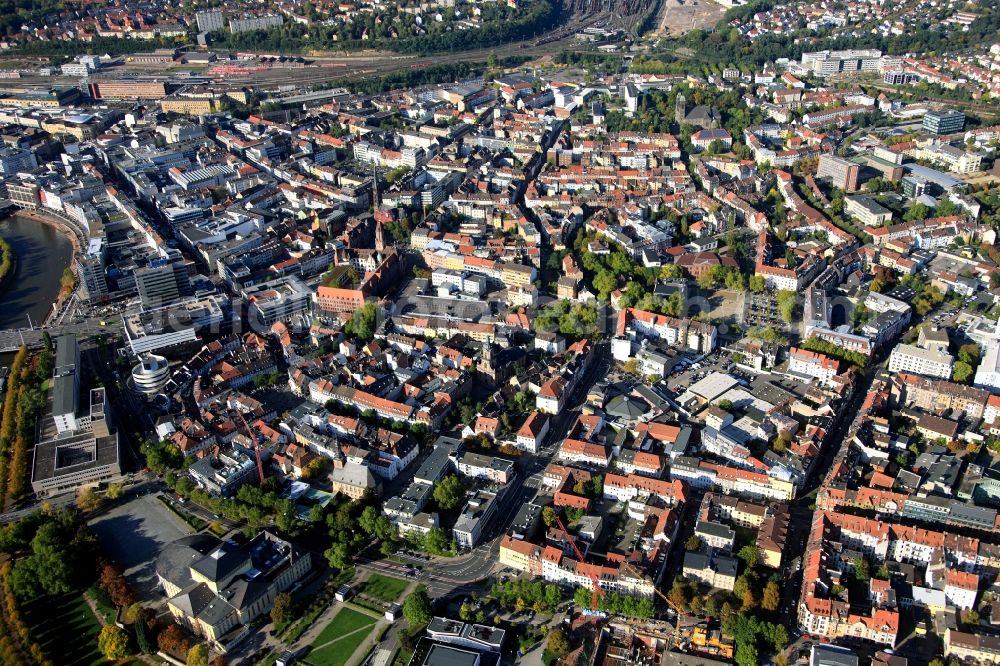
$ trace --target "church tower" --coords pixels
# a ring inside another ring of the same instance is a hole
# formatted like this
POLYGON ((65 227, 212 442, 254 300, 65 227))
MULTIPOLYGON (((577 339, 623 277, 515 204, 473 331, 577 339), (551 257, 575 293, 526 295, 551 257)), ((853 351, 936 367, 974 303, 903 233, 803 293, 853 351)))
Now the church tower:
POLYGON ((381 253, 385 251, 384 234, 383 228, 385 224, 376 218, 374 221, 375 227, 375 248, 377 252, 381 253))
POLYGON ((679 125, 685 122, 684 121, 686 116, 686 99, 683 93, 678 92, 675 104, 675 122, 679 125))

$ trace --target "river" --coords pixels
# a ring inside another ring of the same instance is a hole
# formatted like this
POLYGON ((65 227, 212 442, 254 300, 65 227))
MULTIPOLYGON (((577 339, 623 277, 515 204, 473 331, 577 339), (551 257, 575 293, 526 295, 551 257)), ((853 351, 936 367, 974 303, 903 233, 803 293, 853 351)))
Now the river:
POLYGON ((0 234, 12 247, 16 256, 17 266, 15 275, 0 288, 0 329, 28 327, 28 315, 36 326, 40 324, 48 314, 60 291, 60 278, 72 259, 72 244, 63 231, 52 226, 16 214, 0 221, 0 234))

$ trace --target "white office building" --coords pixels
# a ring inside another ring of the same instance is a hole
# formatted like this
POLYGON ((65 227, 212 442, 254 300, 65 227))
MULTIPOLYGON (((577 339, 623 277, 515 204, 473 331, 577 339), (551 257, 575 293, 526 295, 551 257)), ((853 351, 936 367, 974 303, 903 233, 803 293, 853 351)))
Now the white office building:
POLYGON ((1000 394, 1000 340, 994 338, 983 343, 982 358, 975 375, 973 383, 975 387, 987 390, 995 394, 1000 394))
POLYGON ((894 349, 889 358, 888 371, 893 372, 913 373, 932 378, 950 379, 954 360, 951 355, 943 351, 925 349, 913 345, 899 344, 894 349))

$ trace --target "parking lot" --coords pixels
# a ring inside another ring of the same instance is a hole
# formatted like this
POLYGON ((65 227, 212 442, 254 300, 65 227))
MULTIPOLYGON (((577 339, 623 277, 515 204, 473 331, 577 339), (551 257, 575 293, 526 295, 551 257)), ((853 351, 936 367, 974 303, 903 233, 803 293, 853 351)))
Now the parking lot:
POLYGON ((120 566, 141 597, 146 598, 155 594, 157 589, 155 563, 163 546, 192 533, 191 529, 161 503, 156 494, 149 493, 115 507, 92 521, 90 526, 100 539, 105 552, 120 566))
POLYGON ((757 326, 761 327, 774 326, 780 329, 784 329, 785 324, 780 315, 777 299, 772 293, 759 294, 747 293, 744 303, 743 322, 746 326, 757 326))
POLYGON ((688 387, 714 372, 726 372, 737 375, 738 371, 733 368, 729 352, 717 351, 692 364, 687 362, 679 365, 677 371, 665 379, 667 387, 673 394, 678 395, 684 392, 688 387))

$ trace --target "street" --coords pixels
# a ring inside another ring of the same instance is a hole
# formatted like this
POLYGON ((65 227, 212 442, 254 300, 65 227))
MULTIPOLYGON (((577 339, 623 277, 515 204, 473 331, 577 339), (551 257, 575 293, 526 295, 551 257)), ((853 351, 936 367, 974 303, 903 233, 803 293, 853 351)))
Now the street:
POLYGON ((412 557, 414 564, 423 565, 423 570, 415 572, 404 566, 383 560, 371 559, 358 560, 359 565, 377 571, 426 583, 431 596, 445 596, 480 582, 492 572, 499 555, 499 541, 509 529, 521 505, 534 497, 538 488, 526 482, 537 477, 549 464, 557 452, 557 446, 576 419, 587 394, 597 379, 606 375, 613 366, 609 343, 603 342, 596 345, 588 368, 574 388, 563 411, 552 417, 550 428, 541 446, 539 454, 530 458, 515 477, 497 513, 500 517, 483 533, 483 541, 472 550, 455 558, 436 557, 429 561, 412 557))

